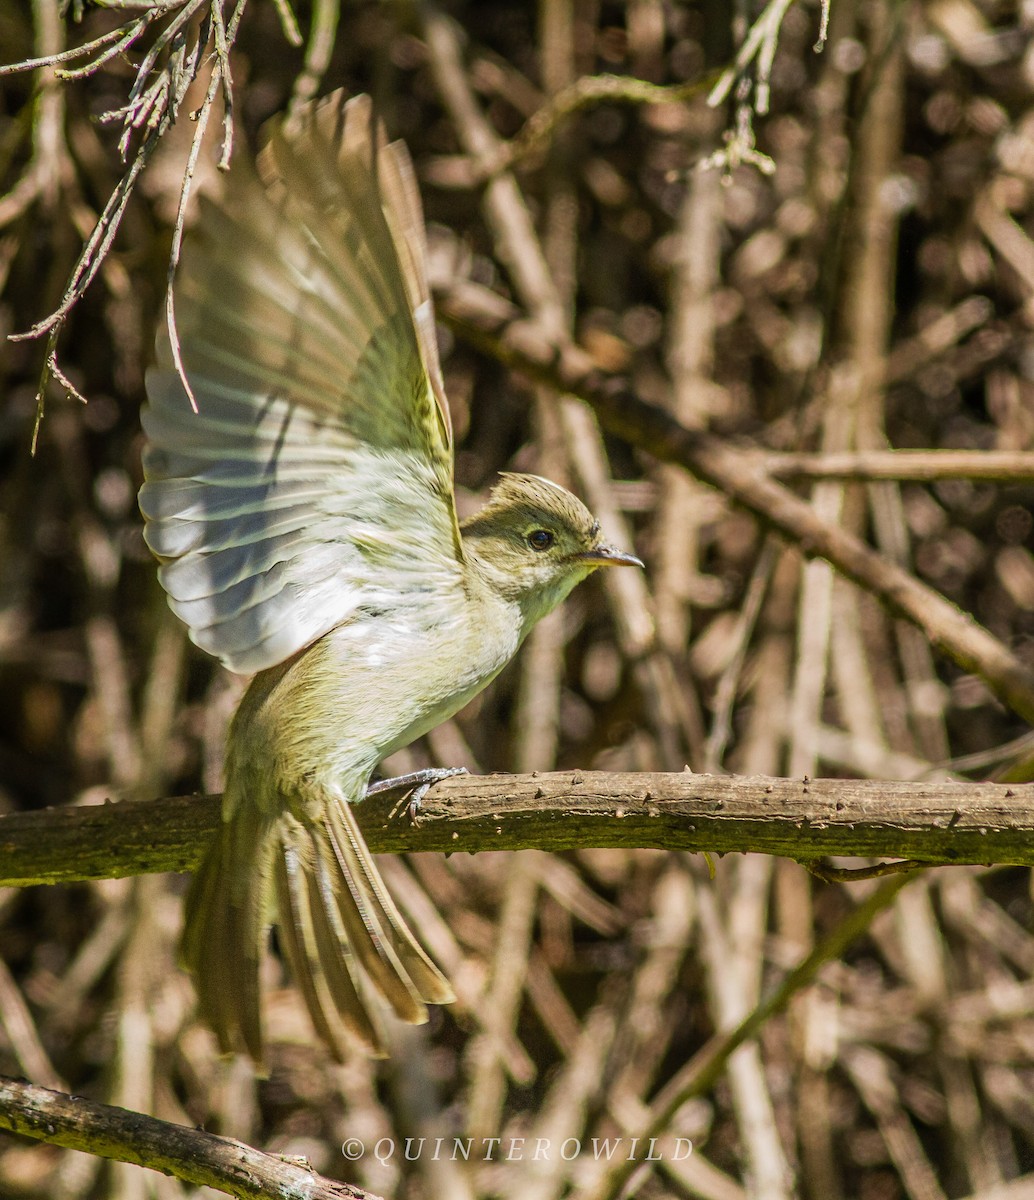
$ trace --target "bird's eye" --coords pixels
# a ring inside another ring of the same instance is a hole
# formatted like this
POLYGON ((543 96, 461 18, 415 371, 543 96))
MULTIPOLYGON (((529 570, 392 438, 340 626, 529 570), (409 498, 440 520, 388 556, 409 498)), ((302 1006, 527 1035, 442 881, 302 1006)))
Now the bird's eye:
POLYGON ((544 551, 550 548, 554 543, 554 535, 549 531, 542 529, 537 529, 528 534, 527 539, 528 544, 536 551, 544 551))

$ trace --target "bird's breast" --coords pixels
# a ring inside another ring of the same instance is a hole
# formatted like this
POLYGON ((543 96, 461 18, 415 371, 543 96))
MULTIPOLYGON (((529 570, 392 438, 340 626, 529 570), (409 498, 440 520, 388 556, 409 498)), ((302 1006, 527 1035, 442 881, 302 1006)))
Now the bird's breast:
POLYGON ((520 616, 514 607, 495 598, 464 600, 460 603, 431 602, 384 611, 362 610, 307 648, 288 665, 256 675, 235 719, 231 741, 243 751, 238 760, 248 775, 276 779, 278 791, 289 791, 293 780, 320 775, 336 777, 349 793, 361 786, 377 763, 455 714, 497 675, 517 650, 521 633, 520 616))
POLYGON ((413 741, 460 710, 500 672, 518 648, 520 637, 519 614, 508 605, 468 602, 455 612, 430 606, 417 613, 350 622, 335 632, 334 655, 362 672, 364 692, 369 700, 375 697, 383 715, 381 728, 384 739, 378 757, 383 757, 413 741))

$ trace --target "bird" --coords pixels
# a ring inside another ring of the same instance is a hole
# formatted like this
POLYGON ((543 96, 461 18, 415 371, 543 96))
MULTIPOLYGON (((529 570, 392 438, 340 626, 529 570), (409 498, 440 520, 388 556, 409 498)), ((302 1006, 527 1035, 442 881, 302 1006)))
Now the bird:
POLYGON ((404 144, 388 141, 367 97, 336 92, 279 123, 254 161, 237 156, 217 198, 205 198, 185 245, 175 284, 175 336, 163 322, 146 385, 141 513, 167 600, 196 645, 250 681, 228 729, 221 825, 187 891, 180 957, 195 979, 199 1014, 215 1032, 221 1053, 244 1052, 261 1068, 265 1053, 260 973, 272 926, 317 1035, 339 1061, 354 1038, 373 1055, 385 1055, 384 1011, 414 1024, 428 1020, 428 1005, 452 1002, 453 988, 406 925, 367 847, 354 814, 380 761, 456 713, 501 671, 535 624, 597 567, 644 565, 605 541, 598 521, 573 493, 537 475, 504 473, 479 512, 460 524, 454 498, 454 451, 428 279, 425 228, 416 177, 404 144))

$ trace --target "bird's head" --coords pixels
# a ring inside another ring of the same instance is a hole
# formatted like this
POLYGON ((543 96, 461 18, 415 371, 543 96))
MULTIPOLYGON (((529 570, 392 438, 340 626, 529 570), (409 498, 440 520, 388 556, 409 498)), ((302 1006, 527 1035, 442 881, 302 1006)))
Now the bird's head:
POLYGON ((474 569, 496 593, 520 605, 525 632, 564 599, 573 587, 599 566, 644 565, 638 558, 609 546, 602 537, 599 522, 574 495, 553 482, 534 475, 504 474, 484 507, 461 527, 465 552, 474 569))

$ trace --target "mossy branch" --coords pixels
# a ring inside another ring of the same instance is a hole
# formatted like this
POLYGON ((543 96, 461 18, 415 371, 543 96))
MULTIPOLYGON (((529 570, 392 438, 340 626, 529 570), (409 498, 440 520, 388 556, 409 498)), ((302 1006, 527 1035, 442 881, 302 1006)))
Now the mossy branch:
POLYGON ((21 1081, 0 1077, 0 1129, 107 1158, 143 1166, 199 1186, 207 1186, 236 1197, 260 1200, 277 1196, 281 1200, 378 1200, 372 1194, 354 1186, 327 1180, 298 1162, 261 1152, 243 1143, 120 1108, 57 1092, 21 1081))
MULTIPOLYGON (((910 860, 930 864, 1034 864, 1034 786, 981 783, 911 783, 853 780, 717 776, 682 773, 626 774, 598 772, 563 772, 526 775, 457 776, 432 787, 415 817, 406 812, 404 796, 378 795, 360 804, 357 816, 374 852, 514 850, 528 847, 551 851, 606 847, 676 849, 717 853, 766 853, 813 863, 830 856, 910 860)), ((219 797, 206 795, 22 813, 0 817, 0 886, 21 886, 194 869, 220 822, 219 797)))

